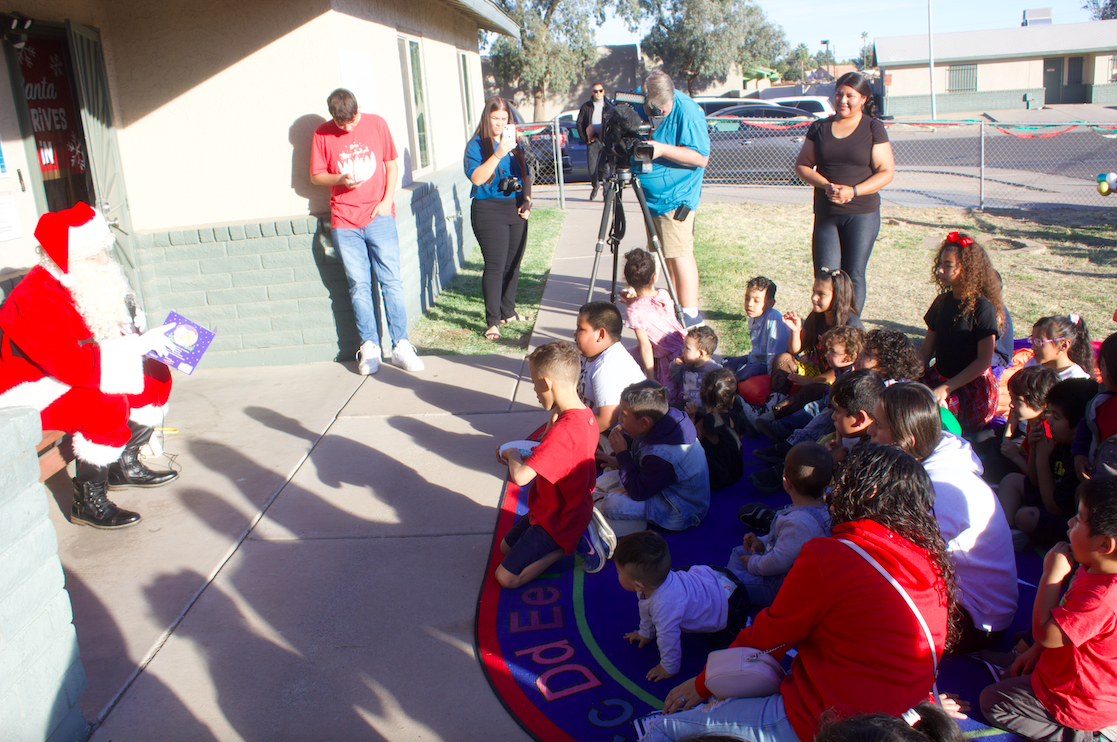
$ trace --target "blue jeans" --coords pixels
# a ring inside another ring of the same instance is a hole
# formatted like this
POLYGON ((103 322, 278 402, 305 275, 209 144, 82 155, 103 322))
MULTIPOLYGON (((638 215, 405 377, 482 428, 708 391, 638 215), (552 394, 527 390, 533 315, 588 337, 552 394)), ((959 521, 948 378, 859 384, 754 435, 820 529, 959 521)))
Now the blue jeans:
POLYGON ((830 433, 835 432, 832 415, 829 411, 824 411, 815 416, 807 425, 791 433, 786 442, 792 445, 807 441, 817 441, 830 433))
POLYGON ((400 251, 395 219, 390 215, 380 215, 361 229, 347 228, 332 228, 333 242, 345 269, 357 326, 362 341, 380 345, 379 325, 374 312, 373 291, 374 276, 380 285, 393 346, 407 339, 407 318, 400 269, 400 251), (372 269, 375 262, 375 275, 372 269))
MULTIPOLYGON (((732 550, 727 567, 738 579, 748 594, 750 603, 760 607, 767 607, 772 605, 777 592, 783 581, 784 575, 772 576, 764 576, 756 575, 748 571, 741 559, 747 552, 742 544, 732 550)), ((749 554, 755 553, 749 550, 749 554)))
POLYGON ((769 370, 767 364, 761 363, 751 363, 748 361, 749 355, 724 359, 722 366, 734 372, 738 382, 744 381, 748 379, 756 376, 768 374, 769 370))
POLYGON ((721 735, 753 742, 801 742, 788 719, 782 696, 777 694, 768 697, 732 699, 712 704, 705 704, 687 711, 666 715, 655 720, 649 732, 642 738, 642 742, 659 742, 690 739, 705 735, 721 735))
POLYGON ((600 512, 608 518, 618 520, 647 520, 647 506, 645 501, 637 501, 622 493, 609 494, 596 502, 596 506, 600 512))
POLYGON ((880 210, 867 214, 855 214, 826 217, 815 217, 812 239, 812 249, 814 268, 816 272, 823 267, 833 270, 839 268, 848 273, 852 281, 858 313, 863 312, 866 293, 866 270, 880 227, 880 210))

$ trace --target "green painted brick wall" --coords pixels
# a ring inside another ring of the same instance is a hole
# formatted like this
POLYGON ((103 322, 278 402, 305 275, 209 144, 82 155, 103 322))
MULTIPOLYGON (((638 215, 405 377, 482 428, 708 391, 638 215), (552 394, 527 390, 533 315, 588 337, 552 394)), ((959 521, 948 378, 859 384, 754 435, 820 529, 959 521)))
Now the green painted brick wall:
MULTIPOLYGON (((345 274, 332 243, 327 218, 299 217, 137 233, 137 251, 144 299, 151 323, 160 322, 171 309, 214 330, 218 334, 202 363, 208 366, 264 365, 353 359, 360 342, 354 323, 345 274)), ((470 184, 456 165, 397 192, 396 211, 401 250, 401 269, 410 324, 426 311, 477 244, 467 217, 470 184)), ((386 322, 382 317, 381 335, 388 338, 386 322)))
MULTIPOLYGON (((937 94, 935 100, 937 113, 964 112, 968 111, 1026 109, 1025 94, 1031 94, 1034 100, 1042 104, 1044 97, 1044 87, 1032 89, 1017 89, 1011 90, 937 94)), ((885 95, 883 99, 883 115, 896 116, 916 116, 923 115, 929 118, 931 112, 930 95, 900 96, 885 95)))

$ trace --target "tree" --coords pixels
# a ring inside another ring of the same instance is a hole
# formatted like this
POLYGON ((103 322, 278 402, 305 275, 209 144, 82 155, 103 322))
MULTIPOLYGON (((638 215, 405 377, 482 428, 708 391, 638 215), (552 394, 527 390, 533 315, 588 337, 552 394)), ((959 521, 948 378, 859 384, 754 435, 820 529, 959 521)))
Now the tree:
POLYGON ((1093 20, 1106 20, 1117 19, 1117 0, 1085 0, 1081 8, 1089 11, 1093 20))
POLYGON ((498 0, 497 5, 521 27, 520 40, 502 36, 491 46, 490 57, 497 85, 519 85, 529 90, 534 103, 534 121, 543 120, 546 96, 550 90, 563 89, 582 79, 585 70, 595 61, 596 51, 594 28, 604 22, 604 4, 598 0, 498 0))
POLYGON ((806 81, 807 77, 806 70, 806 66, 810 59, 810 54, 809 49, 803 42, 793 51, 793 58, 798 63, 800 72, 800 80, 806 81))
POLYGON ((725 81, 732 65, 736 64, 743 68, 755 65, 770 66, 787 51, 787 43, 782 27, 769 21, 764 12, 753 0, 627 0, 617 10, 631 22, 635 19, 651 17, 655 22, 642 44, 643 51, 660 62, 665 71, 686 80, 688 93, 693 95, 698 84, 714 80, 725 81))
POLYGON ((861 70, 875 67, 875 62, 873 45, 868 42, 868 32, 861 32, 861 42, 862 42, 860 55, 852 60, 855 65, 861 70))

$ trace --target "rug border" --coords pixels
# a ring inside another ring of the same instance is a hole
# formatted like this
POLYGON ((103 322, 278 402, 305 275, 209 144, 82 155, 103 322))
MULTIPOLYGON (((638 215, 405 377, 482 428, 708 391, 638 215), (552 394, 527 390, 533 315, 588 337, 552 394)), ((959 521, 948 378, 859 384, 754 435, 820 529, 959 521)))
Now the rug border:
POLYGON ((495 578, 495 570, 498 563, 499 545, 504 533, 509 530, 515 517, 515 504, 508 508, 511 494, 511 503, 519 503, 520 487, 507 480, 499 502, 497 519, 483 581, 478 593, 474 632, 476 655, 482 671, 494 694, 509 714, 530 737, 538 742, 578 742, 538 709, 537 705, 530 700, 516 681, 507 673, 495 673, 490 671, 488 658, 492 657, 507 669, 495 635, 495 622, 483 624, 482 606, 486 597, 491 595, 491 603, 494 607, 499 599, 500 587, 495 578), (494 632, 490 638, 497 651, 488 653, 481 647, 482 630, 494 632), (544 732, 549 736, 545 739, 539 735, 544 732), (517 704, 521 709, 513 708, 513 703, 517 704))

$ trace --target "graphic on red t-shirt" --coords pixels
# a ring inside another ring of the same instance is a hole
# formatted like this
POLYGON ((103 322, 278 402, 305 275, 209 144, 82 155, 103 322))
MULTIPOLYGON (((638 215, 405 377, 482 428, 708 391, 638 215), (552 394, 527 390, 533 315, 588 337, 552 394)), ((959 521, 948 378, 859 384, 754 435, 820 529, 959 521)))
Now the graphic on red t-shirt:
MULTIPOLYGON (((383 200, 387 189, 386 170, 383 164, 397 159, 398 155, 390 132, 384 119, 374 114, 362 113, 354 129, 346 133, 331 120, 320 125, 315 131, 312 141, 310 170, 312 174, 349 174, 361 184, 351 190, 344 185, 331 186, 331 227, 361 229, 371 221, 373 208, 383 200)), ((393 203, 392 216, 396 215, 393 203)))

